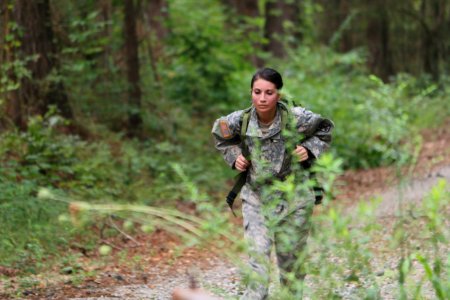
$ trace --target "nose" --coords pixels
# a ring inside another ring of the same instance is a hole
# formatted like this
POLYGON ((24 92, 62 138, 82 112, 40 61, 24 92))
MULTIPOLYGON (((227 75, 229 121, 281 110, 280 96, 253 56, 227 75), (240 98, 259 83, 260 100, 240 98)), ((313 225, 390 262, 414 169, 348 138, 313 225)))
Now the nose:
POLYGON ((267 100, 266 97, 267 96, 265 92, 264 92, 260 94, 260 100, 261 102, 265 102, 267 100))

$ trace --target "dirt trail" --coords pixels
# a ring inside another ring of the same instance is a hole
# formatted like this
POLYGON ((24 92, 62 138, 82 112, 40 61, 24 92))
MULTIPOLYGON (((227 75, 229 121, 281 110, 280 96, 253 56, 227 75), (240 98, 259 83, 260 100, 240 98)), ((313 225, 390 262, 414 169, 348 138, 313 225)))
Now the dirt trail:
MULTIPOLYGON (((187 269, 194 267, 198 268, 200 275, 199 280, 202 286, 210 290, 236 297, 240 294, 242 289, 239 285, 239 269, 218 256, 212 256, 201 262, 200 266, 196 266, 192 263, 184 265, 176 272, 170 272, 168 267, 153 269, 149 275, 152 279, 148 284, 139 284, 116 286, 105 288, 95 288, 91 289, 92 294, 96 294, 96 297, 70 298, 75 300, 102 299, 128 299, 132 300, 143 299, 170 299, 171 291, 177 287, 187 287, 189 283, 188 277, 185 273, 187 269)), ((405 209, 411 205, 418 205, 421 200, 440 179, 444 179, 450 183, 450 164, 432 171, 423 178, 414 179, 399 186, 393 186, 380 194, 372 194, 373 198, 378 196, 383 199, 376 212, 380 219, 393 217, 402 203, 405 209)), ((374 258, 375 267, 380 275, 380 283, 383 299, 396 299, 396 279, 391 276, 396 269, 399 257, 398 255, 388 255, 384 254, 374 258), (383 278, 384 273, 390 275, 383 278)), ((356 299, 352 292, 356 287, 350 283, 342 293, 343 299, 356 299)), ((354 214, 357 201, 344 210, 349 214, 354 214)), ((430 286, 423 289, 430 289, 424 293, 432 299, 434 294, 430 286)), ((422 276, 423 271, 418 268, 417 274, 411 276, 422 276)), ((390 235, 389 230, 384 230, 383 235, 390 235)), ((380 221, 388 228, 388 222, 380 221)), ((315 284, 307 279, 307 285, 315 284)))
MULTIPOLYGON (((439 180, 446 180, 450 185, 450 164, 430 172, 421 178, 415 178, 411 180, 406 180, 389 188, 381 193, 375 193, 371 195, 366 195, 365 198, 378 197, 382 199, 376 210, 376 215, 381 218, 391 217, 395 217, 395 213, 402 209, 408 209, 411 205, 413 206, 420 205, 424 196, 428 194, 433 187, 437 185, 439 180)), ((355 208, 359 202, 355 202, 352 204, 347 206, 344 211, 349 214, 353 214, 356 213, 355 208)))
MULTIPOLYGON (((189 277, 185 274, 187 270, 196 269, 199 275, 198 280, 201 286, 219 295, 229 295, 231 299, 236 299, 242 292, 240 281, 239 269, 229 261, 209 251, 190 249, 172 257, 179 241, 169 239, 162 232, 160 237, 154 235, 152 241, 136 250, 136 255, 141 255, 144 259, 131 269, 124 269, 119 262, 98 269, 98 274, 92 278, 86 278, 80 283, 74 283, 72 279, 64 280, 59 279, 60 284, 50 284, 37 290, 30 290, 29 294, 24 295, 21 299, 67 299, 78 300, 123 299, 135 300, 142 299, 171 299, 171 294, 174 288, 189 287, 189 277), (147 251, 159 244, 157 255, 149 255, 147 251)), ((380 232, 379 241, 389 240, 396 219, 395 215, 402 203, 404 212, 412 205, 419 205, 424 196, 428 194, 431 188, 441 179, 445 180, 450 183, 450 164, 446 160, 444 165, 432 167, 420 177, 387 187, 381 183, 378 187, 371 186, 363 192, 363 196, 359 199, 355 198, 342 202, 345 214, 354 215, 359 201, 366 201, 377 196, 382 199, 376 210, 376 215, 383 228, 380 232)), ((381 299, 397 299, 397 279, 395 275, 400 254, 395 252, 383 250, 375 254, 372 263, 378 276, 377 280, 381 290, 381 299)), ((357 299, 358 286, 349 282, 340 293, 343 299, 357 299)), ((409 275, 418 281, 423 277, 423 270, 417 262, 413 262, 414 272, 409 275)), ((423 288, 425 299, 435 299, 432 287, 426 283, 423 288)), ((350 174, 353 179, 353 186, 359 179, 364 184, 364 179, 375 175, 350 174)), ((316 283, 317 279, 307 277, 306 284, 312 288, 316 283)), ((420 247, 420 241, 410 240, 416 247, 420 247)), ((442 250, 444 254, 450 252, 450 246, 442 250)), ((450 229, 450 216, 446 225, 450 229)), ((93 264, 89 261, 86 265, 93 264)), ((450 189, 450 184, 446 187, 450 189)))

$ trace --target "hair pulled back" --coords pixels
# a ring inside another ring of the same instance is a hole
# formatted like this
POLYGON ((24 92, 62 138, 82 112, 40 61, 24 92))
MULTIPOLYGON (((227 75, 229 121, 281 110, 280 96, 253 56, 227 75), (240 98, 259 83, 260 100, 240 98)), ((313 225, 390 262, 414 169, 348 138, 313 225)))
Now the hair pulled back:
POLYGON ((277 71, 271 68, 262 68, 257 71, 253 76, 251 82, 251 88, 253 88, 254 82, 259 79, 263 79, 270 82, 274 84, 277 89, 280 90, 283 86, 283 82, 281 74, 277 71))

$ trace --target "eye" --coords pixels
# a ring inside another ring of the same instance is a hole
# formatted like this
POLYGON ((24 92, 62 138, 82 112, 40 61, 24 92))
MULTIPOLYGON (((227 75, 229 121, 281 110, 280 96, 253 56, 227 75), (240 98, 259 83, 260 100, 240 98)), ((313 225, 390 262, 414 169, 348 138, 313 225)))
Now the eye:
POLYGON ((258 94, 262 93, 261 92, 261 90, 257 89, 255 89, 254 88, 253 93, 258 94))

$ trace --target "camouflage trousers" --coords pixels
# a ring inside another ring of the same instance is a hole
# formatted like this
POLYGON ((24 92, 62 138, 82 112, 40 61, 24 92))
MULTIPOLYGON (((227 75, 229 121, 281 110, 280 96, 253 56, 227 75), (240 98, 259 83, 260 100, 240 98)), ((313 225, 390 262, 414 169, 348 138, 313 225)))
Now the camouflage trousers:
POLYGON ((294 208, 290 208, 286 201, 282 199, 274 199, 275 205, 269 205, 263 204, 258 194, 253 192, 246 192, 247 199, 242 199, 242 205, 244 232, 245 238, 249 247, 249 268, 245 275, 248 281, 246 290, 241 300, 254 300, 267 299, 270 275, 270 254, 273 244, 275 249, 277 261, 280 273, 280 280, 283 285, 289 284, 286 276, 290 274, 291 278, 302 281, 305 276, 301 266, 300 256, 306 245, 311 225, 310 219, 314 205, 314 199, 313 195, 306 195, 294 208))

